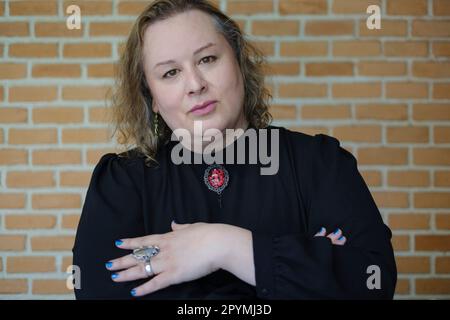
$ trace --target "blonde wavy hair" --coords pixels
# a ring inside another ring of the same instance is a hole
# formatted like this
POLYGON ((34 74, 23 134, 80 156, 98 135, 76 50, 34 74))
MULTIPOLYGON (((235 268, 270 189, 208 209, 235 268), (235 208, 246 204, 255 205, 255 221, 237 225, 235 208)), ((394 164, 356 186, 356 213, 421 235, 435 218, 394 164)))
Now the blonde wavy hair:
MULTIPOLYGON (((112 105, 110 109, 113 127, 113 137, 118 130, 120 138, 119 143, 126 146, 126 150, 130 148, 130 142, 136 145, 135 150, 145 157, 145 163, 148 167, 156 157, 159 147, 170 141, 172 132, 161 117, 157 117, 158 137, 154 134, 155 114, 151 109, 152 103, 152 96, 144 75, 143 62, 143 35, 148 26, 156 22, 190 10, 197 9, 208 14, 212 17, 216 30, 223 35, 233 49, 243 77, 245 93, 244 102, 244 113, 249 125, 257 129, 266 127, 274 120, 269 112, 269 101, 272 97, 264 82, 264 70, 266 63, 263 53, 245 39, 238 25, 213 5, 205 0, 156 0, 146 7, 138 17, 133 26, 128 37, 125 48, 120 58, 111 97, 112 105)), ((124 156, 129 157, 128 150, 124 156)))

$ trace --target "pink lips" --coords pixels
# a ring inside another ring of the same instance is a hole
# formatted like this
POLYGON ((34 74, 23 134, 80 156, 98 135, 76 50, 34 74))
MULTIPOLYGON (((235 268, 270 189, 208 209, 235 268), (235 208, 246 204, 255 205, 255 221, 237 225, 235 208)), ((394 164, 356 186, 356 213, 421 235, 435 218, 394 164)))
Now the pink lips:
POLYGON ((217 101, 210 101, 208 102, 207 102, 201 106, 197 106, 193 108, 192 108, 190 112, 196 115, 204 115, 209 113, 214 110, 216 105, 217 101))

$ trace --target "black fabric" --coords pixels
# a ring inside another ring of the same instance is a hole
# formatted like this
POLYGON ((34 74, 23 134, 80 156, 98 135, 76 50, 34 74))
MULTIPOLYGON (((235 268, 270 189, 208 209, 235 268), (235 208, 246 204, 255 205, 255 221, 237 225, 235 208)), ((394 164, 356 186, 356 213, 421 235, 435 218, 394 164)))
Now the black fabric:
POLYGON ((174 164, 169 157, 176 142, 170 142, 160 149, 157 157, 158 165, 145 166, 143 157, 134 151, 130 158, 111 153, 105 154, 94 169, 84 204, 73 250, 74 264, 81 268, 81 289, 75 289, 76 299, 131 299, 130 290, 149 279, 118 283, 111 281, 111 272, 105 268, 105 262, 132 252, 117 248, 114 243, 118 239, 170 232, 172 219, 179 223, 225 223, 245 228, 252 231, 256 286, 252 286, 224 270, 219 270, 200 279, 167 287, 138 299, 390 299, 394 296, 397 274, 391 241, 391 231, 384 223, 369 190, 359 172, 353 155, 341 147, 337 139, 321 134, 313 136, 269 125, 268 130, 279 130, 280 145, 279 152, 280 164, 276 175, 260 175, 261 164, 224 164, 230 175, 229 184, 222 193, 220 208, 217 194, 205 187, 203 176, 207 164, 174 164), (339 227, 348 240, 344 246, 333 245, 327 237, 313 237, 323 225, 329 233, 339 227), (370 274, 366 272, 369 265, 377 265, 381 272, 381 289, 368 289, 366 282, 370 274))

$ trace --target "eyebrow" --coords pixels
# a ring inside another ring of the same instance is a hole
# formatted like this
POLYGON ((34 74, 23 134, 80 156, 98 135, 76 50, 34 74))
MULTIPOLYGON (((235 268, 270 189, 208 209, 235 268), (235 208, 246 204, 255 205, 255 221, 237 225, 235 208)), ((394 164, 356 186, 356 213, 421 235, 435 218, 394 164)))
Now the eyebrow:
MULTIPOLYGON (((201 47, 194 51, 193 56, 197 55, 199 53, 203 50, 210 47, 215 45, 215 43, 209 43, 204 46, 201 47)), ((166 60, 168 61, 163 61, 156 64, 153 68, 154 69, 159 66, 162 65, 173 63, 177 62, 173 60, 166 60)))

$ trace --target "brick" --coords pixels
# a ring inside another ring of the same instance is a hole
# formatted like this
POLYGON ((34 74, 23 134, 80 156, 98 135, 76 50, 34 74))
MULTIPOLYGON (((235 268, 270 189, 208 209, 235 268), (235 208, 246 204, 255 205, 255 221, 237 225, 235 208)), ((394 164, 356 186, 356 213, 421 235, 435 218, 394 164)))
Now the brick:
POLYGON ((102 156, 107 153, 116 153, 116 150, 113 148, 101 148, 103 149, 95 148, 97 149, 87 150, 87 153, 86 158, 87 164, 94 165, 96 165, 102 156))
POLYGON ((68 29, 66 25, 65 20, 59 22, 35 22, 35 33, 36 37, 56 37, 73 38, 82 37, 84 28, 78 29, 68 29))
POLYGON ((28 112, 26 108, 6 107, 1 107, 0 110, 0 123, 23 123, 27 122, 28 116, 28 112))
POLYGON ((408 207, 409 203, 408 198, 408 193, 404 192, 396 192, 390 191, 388 192, 372 192, 372 196, 373 196, 375 202, 379 208, 404 208, 408 207))
POLYGON ((78 214, 75 214, 71 215, 64 215, 62 218, 62 228, 69 229, 76 229, 78 225, 80 217, 80 215, 78 214))
POLYGON ((395 257, 397 268, 398 273, 429 273, 430 271, 430 258, 428 257, 413 257, 397 256, 395 257))
POLYGON ((275 20, 271 21, 267 20, 265 21, 253 21, 251 24, 251 33, 256 36, 298 36, 299 34, 300 26, 298 21, 285 21, 275 20))
POLYGON ((428 98, 428 83, 408 82, 390 82, 385 84, 386 88, 386 97, 389 98, 407 99, 420 98, 428 98))
POLYGON ((12 43, 9 47, 9 57, 31 58, 37 58, 58 57, 58 43, 12 43))
POLYGON ((33 164, 48 164, 46 165, 55 164, 70 164, 75 163, 79 164, 81 161, 81 156, 79 151, 61 150, 51 151, 53 150, 45 150, 41 151, 33 151, 33 164))
POLYGON ((64 100, 105 100, 106 96, 109 86, 66 86, 62 88, 62 96, 64 100))
POLYGON ((413 62, 412 71, 413 75, 417 77, 436 78, 450 78, 450 63, 446 62, 421 62, 415 61, 417 62, 413 62))
POLYGON ((286 127, 290 130, 303 133, 314 136, 314 135, 323 133, 324 134, 329 134, 329 130, 327 127, 313 126, 305 127, 307 126, 297 127, 292 126, 290 127, 286 127))
POLYGON ((148 2, 146 1, 120 1, 118 4, 118 13, 121 15, 131 15, 135 16, 140 14, 145 8, 148 4, 148 2))
POLYGON ((354 22, 346 20, 342 21, 318 20, 308 21, 305 24, 305 35, 312 36, 333 36, 350 35, 354 35, 354 22))
POLYGON ((90 22, 90 31, 89 36, 127 36, 131 30, 132 24, 131 22, 90 22))
POLYGON ((90 64, 87 66, 88 70, 87 70, 89 79, 90 78, 111 78, 115 76, 117 72, 117 68, 115 64, 107 63, 104 63, 100 64, 90 64))
POLYGON ((413 156, 414 164, 419 165, 450 165, 450 149, 446 148, 426 147, 428 148, 413 148, 413 156))
POLYGON ((415 279, 416 283, 415 281, 416 294, 449 294, 450 292, 450 279, 444 278, 433 278, 419 279, 415 279))
POLYGON ((63 129, 62 134, 62 142, 66 144, 75 143, 106 143, 111 142, 110 136, 111 134, 108 128, 102 128, 98 129, 92 128, 73 128, 75 129, 69 128, 71 129, 63 129))
POLYGON ((52 101, 57 99, 57 86, 17 86, 15 87, 10 87, 9 92, 9 102, 29 102, 48 101, 52 101))
POLYGON ((393 235, 391 241, 394 251, 407 251, 410 249, 409 242, 409 236, 407 235, 393 235))
POLYGON ((379 41, 368 41, 360 40, 354 41, 348 40, 350 41, 335 41, 333 44, 333 52, 332 50, 334 56, 347 56, 351 57, 364 56, 364 57, 371 56, 377 56, 381 54, 381 45, 379 41))
POLYGON ((415 192, 414 195, 414 204, 416 208, 450 208, 450 192, 415 192))
POLYGON ((264 73, 268 76, 296 76, 300 74, 300 64, 297 62, 272 62, 270 63, 264 67, 264 73))
POLYGON ((425 143, 429 141, 429 131, 428 127, 424 126, 410 126, 406 127, 402 126, 391 126, 387 128, 387 141, 390 143, 404 143, 408 142, 425 143))
POLYGON ((326 56, 328 53, 328 43, 324 41, 297 41, 295 42, 280 42, 280 56, 292 57, 303 56, 326 56))
POLYGON ((13 128, 9 130, 9 144, 46 144, 57 143, 58 134, 56 128, 48 129, 17 129, 13 128))
POLYGON ((28 289, 27 279, 0 279, 0 294, 14 294, 27 293, 28 289))
POLYGON ((24 150, 10 149, 3 149, 1 150, 0 151, 0 165, 25 164, 29 163, 28 162, 28 151, 24 150))
POLYGON ((432 43, 432 51, 434 56, 437 57, 450 57, 450 42, 438 41, 432 43))
POLYGON ((450 99, 450 83, 434 83, 433 86, 433 98, 436 99, 450 99))
POLYGON ((434 174, 434 185, 438 187, 450 187, 450 171, 444 171, 436 170, 434 174))
POLYGON ((0 22, 0 36, 11 37, 29 36, 29 26, 28 22, 0 22))
POLYGON ((62 261, 61 270, 63 272, 67 272, 68 267, 73 265, 73 257, 71 256, 67 256, 69 257, 63 257, 62 261))
POLYGON ((12 63, 0 63, 0 79, 18 79, 25 78, 27 75, 27 69, 26 64, 12 63))
POLYGON ((32 71, 32 77, 38 78, 45 77, 68 78, 75 78, 81 76, 81 69, 80 65, 76 64, 38 64, 33 66, 32 71))
POLYGON ((66 58, 90 58, 107 57, 111 57, 112 48, 110 43, 101 43, 95 42, 97 43, 68 43, 64 45, 63 50, 63 56, 66 58))
MULTIPOLYGON (((112 1, 102 0, 97 1, 89 0, 77 0, 76 5, 80 7, 80 12, 81 10, 82 15, 111 15, 112 13, 112 1)), ((63 4, 63 8, 67 8, 69 5, 73 4, 73 0, 65 0, 63 4)))
POLYGON ((363 119, 386 120, 406 120, 408 116, 408 110, 406 104, 383 104, 374 103, 370 104, 356 104, 355 115, 357 119, 363 119))
POLYGON ((298 83, 280 83, 279 88, 279 95, 282 99, 283 97, 287 98, 308 97, 326 97, 327 93, 327 84, 298 83))
POLYGON ((418 104, 413 104, 413 119, 419 121, 430 121, 428 120, 437 121, 445 121, 450 120, 450 104, 428 103, 422 103, 418 104))
POLYGON ((32 292, 32 293, 36 295, 45 294, 69 294, 73 295, 73 289, 68 289, 66 283, 66 279, 62 280, 56 279, 44 279, 40 280, 36 279, 37 280, 33 279, 32 292))
POLYGON ((449 16, 450 14, 450 4, 448 0, 434 0, 433 3, 433 15, 438 16, 449 16))
MULTIPOLYGON (((280 15, 299 14, 327 14, 328 11, 327 0, 294 0, 296 1, 288 0, 279 0, 279 9, 280 15)), ((249 9, 253 7, 252 4, 249 9)), ((272 13, 272 10, 269 11, 272 13)), ((252 11, 249 12, 252 13, 252 11)))
POLYGON ((332 7, 332 12, 338 14, 357 14, 366 15, 367 8, 371 5, 377 5, 381 7, 381 0, 334 0, 332 7))
POLYGON ((6 208, 10 209, 19 208, 23 208, 25 207, 26 195, 23 193, 0 193, 0 208, 4 209, 6 208))
POLYGON ((434 126, 434 142, 437 143, 450 143, 450 127, 440 127, 436 126, 435 128, 434 126))
POLYGON ((306 76, 353 76, 353 62, 321 62, 319 63, 306 63, 306 67, 305 72, 306 76))
POLYGON ((414 16, 423 15, 427 15, 428 11, 427 0, 387 0, 387 6, 386 11, 388 15, 410 15, 414 16))
POLYGON ((424 57, 428 55, 428 45, 427 41, 386 41, 384 44, 384 54, 387 56, 405 57, 410 56, 419 56, 424 57))
POLYGON ((32 1, 14 1, 10 2, 9 7, 9 16, 29 16, 52 15, 57 15, 57 1, 53 0, 39 1, 36 0, 32 1))
POLYGON ((2 234, 4 235, 0 235, 0 251, 21 251, 25 250, 26 235, 8 235, 2 234))
POLYGON ((32 194, 32 209, 53 209, 74 208, 80 208, 81 204, 81 198, 79 194, 67 193, 55 193, 51 194, 32 194))
POLYGON ((445 214, 436 214, 435 216, 436 228, 439 229, 450 230, 450 214, 445 214))
POLYGON ((389 214, 389 227, 392 229, 408 230, 425 229, 430 229, 430 214, 407 214, 403 213, 401 214, 389 214))
POLYGON ((449 274, 450 272, 450 257, 436 257, 436 273, 442 273, 449 274))
POLYGON ((66 236, 60 235, 58 236, 36 236, 32 237, 31 242, 31 246, 33 251, 67 251, 72 249, 74 244, 75 236, 66 236))
POLYGON ((34 214, 20 215, 15 215, 11 214, 5 216, 5 225, 7 229, 53 229, 56 225, 56 217, 53 215, 38 215, 34 214))
POLYGON ((53 177, 53 172, 49 171, 10 171, 7 173, 6 184, 8 188, 29 188, 48 187, 52 187, 56 185, 55 181, 53 177))
POLYGON ((92 172, 88 171, 74 171, 72 172, 60 172, 60 185, 62 186, 73 187, 82 187, 84 188, 88 186, 91 176, 92 172))
POLYGON ((429 21, 421 20, 414 20, 412 23, 412 36, 423 37, 446 37, 450 36, 450 20, 429 21))
POLYGON ((233 15, 238 14, 255 14, 268 13, 272 13, 274 8, 272 1, 265 0, 257 1, 251 1, 240 0, 236 1, 231 1, 227 3, 227 14, 233 15))
POLYGON ((377 142, 381 142, 381 126, 377 125, 351 125, 349 126, 338 126, 334 127, 333 131, 333 135, 337 138, 342 141, 368 142, 374 143, 377 142))
POLYGON ((272 115, 275 119, 296 119, 296 107, 293 105, 271 105, 269 110, 272 115))
POLYGON ((405 279, 400 279, 400 277, 397 281, 395 290, 395 294, 398 295, 406 295, 410 293, 410 289, 409 280, 405 279))
POLYGON ((52 272, 56 271, 55 257, 37 256, 30 257, 22 256, 16 256, 12 257, 7 257, 7 273, 39 273, 52 272))
POLYGON ((249 41, 251 45, 255 46, 254 47, 262 52, 264 56, 269 57, 274 56, 275 54, 275 45, 274 41, 258 41, 254 40, 256 41, 249 41))
POLYGON ((429 171, 411 170, 406 171, 389 171, 388 176, 388 184, 391 186, 411 187, 418 186, 429 186, 430 182, 429 171))
POLYGON ((381 29, 369 29, 367 26, 366 19, 359 22, 359 32, 360 36, 367 37, 407 37, 407 32, 408 26, 407 21, 397 20, 385 20, 387 19, 381 21, 381 29))
POLYGON ((304 105, 301 109, 301 118, 304 119, 346 119, 351 118, 351 110, 349 105, 304 105))
POLYGON ((367 82, 365 83, 334 83, 332 86, 332 94, 334 98, 375 98, 381 96, 381 84, 377 82, 367 82))
POLYGON ((360 61, 357 66, 358 70, 358 74, 364 76, 397 76, 406 75, 407 70, 406 63, 402 62, 394 62, 372 61, 360 61))
POLYGON ((84 113, 82 108, 74 107, 47 107, 41 108, 33 107, 33 123, 79 123, 83 121, 84 113))
POLYGON ((103 123, 109 122, 110 113, 108 112, 112 111, 108 108, 102 107, 93 107, 89 108, 89 122, 94 123, 98 122, 103 123))
POLYGON ((381 172, 373 170, 365 170, 360 172, 365 182, 369 187, 372 186, 381 186, 382 184, 381 172))
POLYGON ((357 156, 359 164, 363 165, 406 165, 408 162, 408 148, 382 147, 360 147, 358 150, 358 156, 357 156))

